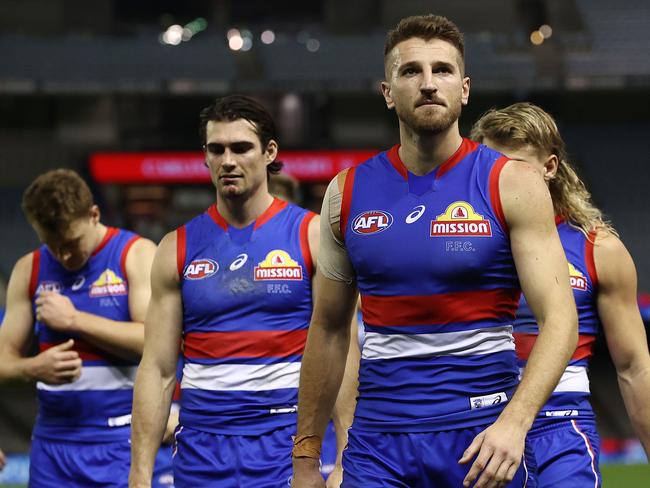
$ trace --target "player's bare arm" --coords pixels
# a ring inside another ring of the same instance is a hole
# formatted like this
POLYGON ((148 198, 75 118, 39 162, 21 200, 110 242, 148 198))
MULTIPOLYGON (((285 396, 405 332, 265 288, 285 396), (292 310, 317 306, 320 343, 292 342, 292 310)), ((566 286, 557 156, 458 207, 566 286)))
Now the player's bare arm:
POLYGON ((49 384, 60 384, 72 382, 80 376, 82 362, 77 352, 71 350, 74 344, 73 339, 51 348, 33 357, 24 357, 33 339, 33 328, 34 320, 31 299, 29 292, 29 285, 32 268, 33 255, 31 253, 18 260, 12 272, 8 286, 6 311, 0 331, 0 380, 42 381, 49 384))
POLYGON ((169 413, 175 382, 176 365, 178 357, 182 323, 182 305, 176 259, 176 233, 172 232, 163 238, 156 253, 151 274, 151 299, 145 321, 145 343, 143 356, 137 374, 134 392, 132 427, 132 460, 129 481, 129 487, 150 487, 155 456, 162 440, 169 413))
POLYGON ((139 238, 129 249, 126 260, 126 268, 129 290, 129 309, 132 321, 128 322, 115 321, 76 309, 69 298, 54 292, 44 292, 36 298, 36 318, 55 330, 77 335, 91 343, 115 355, 128 359, 139 359, 142 353, 144 338, 144 319, 150 295, 149 276, 156 245, 148 239, 139 238))
MULTIPOLYGON (((297 439, 307 435, 305 445, 308 449, 313 438, 318 445, 324 434, 329 418, 336 402, 342 382, 350 344, 350 324, 357 300, 357 289, 355 284, 331 279, 323 275, 319 266, 317 270, 314 299, 314 308, 301 368, 299 398, 297 439)), ((325 486, 318 468, 318 456, 312 453, 312 457, 294 457, 294 472, 293 487, 325 486)), ((325 257, 336 265, 336 258, 332 258, 331 248, 337 245, 333 240, 338 233, 337 225, 330 224, 328 195, 326 195, 320 225, 320 252, 327 255, 321 257, 321 263, 325 257)), ((344 386, 342 401, 349 404, 349 396, 350 385, 344 386)), ((340 214, 340 201, 337 202, 340 214)))
POLYGON ((617 372, 619 385, 629 417, 647 455, 650 456, 650 357, 647 345, 647 338, 636 300, 637 290, 637 277, 633 260, 622 242, 614 235, 602 230, 597 236, 594 248, 594 258, 598 279, 597 303, 598 311, 611 355, 617 372))
POLYGON ((488 486, 503 486, 512 479, 522 459, 525 437, 540 409, 558 382, 577 344, 577 314, 569 282, 567 262, 555 226, 551 198, 543 179, 533 167, 521 161, 510 161, 503 169, 499 181, 502 206, 510 233, 511 247, 521 286, 540 327, 540 334, 531 353, 523 378, 513 397, 494 424, 477 436, 459 461, 465 464, 476 456, 463 485, 470 487, 475 479, 477 488, 488 486))
POLYGON ((342 481, 342 473, 343 475, 342 462, 343 453, 348 441, 348 430, 352 424, 356 403, 356 399, 358 392, 358 375, 360 359, 360 351, 358 339, 358 323, 356 309, 352 317, 350 337, 350 342, 344 374, 332 415, 335 429, 337 449, 337 454, 335 462, 335 467, 328 477, 326 484, 326 488, 338 488, 342 481))

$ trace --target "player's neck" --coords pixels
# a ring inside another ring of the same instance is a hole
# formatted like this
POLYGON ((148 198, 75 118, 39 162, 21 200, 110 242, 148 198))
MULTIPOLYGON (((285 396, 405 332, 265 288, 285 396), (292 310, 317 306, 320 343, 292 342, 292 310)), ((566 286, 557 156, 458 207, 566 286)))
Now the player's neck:
POLYGON ((243 228, 249 225, 265 212, 273 202, 273 198, 266 189, 261 189, 252 195, 235 198, 223 198, 217 193, 217 207, 219 212, 230 225, 237 228, 243 228))
POLYGON ((93 227, 94 236, 93 249, 93 253, 98 248, 103 241, 108 231, 108 229, 105 225, 99 222, 93 227))
POLYGON ((399 155, 406 168, 412 173, 416 175, 424 175, 429 173, 449 159, 458 149, 463 141, 458 129, 458 123, 457 121, 445 131, 437 134, 427 133, 417 133, 408 128, 404 124, 400 124, 400 142, 399 155))

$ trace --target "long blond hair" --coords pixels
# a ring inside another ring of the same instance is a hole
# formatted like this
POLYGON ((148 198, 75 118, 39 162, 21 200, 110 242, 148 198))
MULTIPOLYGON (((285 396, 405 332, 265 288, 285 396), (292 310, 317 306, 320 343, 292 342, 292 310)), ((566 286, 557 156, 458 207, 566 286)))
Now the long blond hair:
POLYGON ((617 235, 610 222, 605 219, 602 213, 592 202, 591 195, 568 160, 566 147, 552 116, 536 105, 526 102, 520 102, 501 109, 490 109, 473 125, 470 138, 478 142, 489 139, 501 145, 515 149, 529 145, 545 155, 553 154, 557 156, 559 162, 557 172, 549 182, 549 187, 554 207, 555 214, 562 217, 582 231, 587 236, 592 230, 603 228, 617 235))

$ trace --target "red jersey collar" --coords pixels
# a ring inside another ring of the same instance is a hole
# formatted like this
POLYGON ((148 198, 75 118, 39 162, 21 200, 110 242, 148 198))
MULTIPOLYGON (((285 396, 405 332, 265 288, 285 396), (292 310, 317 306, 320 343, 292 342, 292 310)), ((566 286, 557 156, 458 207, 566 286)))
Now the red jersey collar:
MULTIPOLYGON (((461 144, 454 154, 437 168, 436 178, 439 178, 450 170, 456 165, 466 156, 477 148, 479 144, 476 142, 463 137, 461 144)), ((399 155, 399 150, 400 144, 397 144, 387 151, 387 155, 389 160, 398 173, 406 180, 408 180, 408 170, 402 161, 399 155)))
MULTIPOLYGON (((255 221, 253 230, 256 230, 267 222, 287 206, 289 203, 273 196, 273 201, 267 208, 255 221)), ((214 222, 225 231, 227 231, 229 225, 225 218, 219 212, 216 203, 209 207, 207 212, 214 222)))
POLYGON ((118 234, 119 230, 113 227, 107 227, 107 230, 104 235, 100 243, 94 251, 93 250, 92 256, 97 255, 108 243, 112 238, 118 234))

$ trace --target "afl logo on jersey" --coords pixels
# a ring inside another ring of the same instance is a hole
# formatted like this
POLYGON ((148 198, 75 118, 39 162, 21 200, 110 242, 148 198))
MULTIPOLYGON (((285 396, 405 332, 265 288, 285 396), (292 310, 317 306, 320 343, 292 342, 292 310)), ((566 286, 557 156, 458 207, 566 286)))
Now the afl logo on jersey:
POLYGON ((357 234, 362 235, 375 234, 386 230, 393 224, 393 217, 390 213, 378 210, 370 210, 372 211, 367 211, 360 214, 355 217, 352 223, 352 230, 357 234))
POLYGON ((192 280, 198 280, 210 277, 218 271, 219 267, 218 263, 213 260, 205 258, 207 259, 201 259, 193 260, 185 269, 183 275, 185 279, 192 280))
POLYGON ((463 201, 457 201, 450 204, 443 214, 438 215, 435 220, 431 220, 430 237, 451 236, 467 236, 488 237, 492 236, 491 226, 490 221, 486 219, 481 215, 475 212, 471 204, 463 201))

